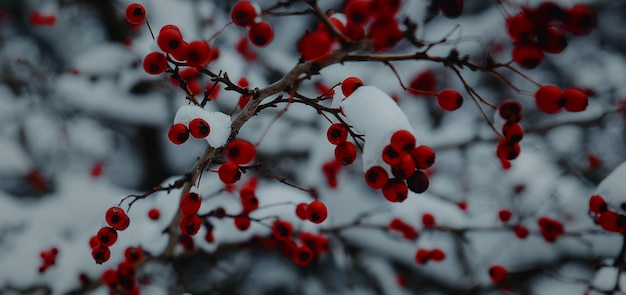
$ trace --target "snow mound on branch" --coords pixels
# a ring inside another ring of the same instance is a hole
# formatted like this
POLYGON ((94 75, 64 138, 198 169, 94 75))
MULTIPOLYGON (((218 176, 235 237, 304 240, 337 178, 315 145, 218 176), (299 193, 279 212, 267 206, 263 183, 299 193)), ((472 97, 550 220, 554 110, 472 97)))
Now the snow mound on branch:
POLYGON ((377 165, 384 167, 388 166, 382 160, 382 151, 389 142, 393 133, 399 130, 406 130, 415 135, 407 117, 397 104, 391 97, 375 86, 362 86, 357 89, 349 96, 343 99, 336 97, 333 106, 341 108, 349 124, 359 133, 364 135, 366 143, 363 152, 363 171, 367 171, 370 167, 377 165))
POLYGON ((621 164, 612 172, 605 178, 601 181, 597 188, 592 195, 601 195, 608 203, 618 207, 624 202, 626 202, 626 195, 623 193, 626 192, 626 182, 624 181, 626 178, 626 162, 621 164))
POLYGON ((222 146, 226 143, 231 132, 231 118, 230 116, 220 112, 208 112, 198 106, 192 105, 184 105, 179 108, 174 119, 174 124, 181 123, 187 126, 192 119, 200 118, 204 119, 210 126, 210 132, 206 139, 210 146, 217 148, 222 146))

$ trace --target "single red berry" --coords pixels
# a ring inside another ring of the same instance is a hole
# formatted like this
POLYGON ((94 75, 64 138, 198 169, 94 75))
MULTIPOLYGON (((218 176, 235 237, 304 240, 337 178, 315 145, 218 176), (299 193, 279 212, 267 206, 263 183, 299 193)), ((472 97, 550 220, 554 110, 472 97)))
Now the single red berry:
POLYGON ((189 129, 185 125, 181 123, 178 123, 171 126, 168 131, 168 139, 173 143, 177 145, 180 145, 186 142, 189 137, 189 129))
POLYGON ((355 146, 352 142, 347 141, 337 145, 334 152, 335 158, 340 163, 345 166, 352 164, 356 160, 357 154, 357 150, 355 146))
POLYGON ((359 41, 364 39, 366 34, 365 33, 365 29, 363 25, 361 25, 348 21, 345 27, 345 34, 348 39, 354 41, 359 41))
POLYGON ((499 115, 509 123, 516 123, 520 121, 522 116, 522 105, 516 100, 507 100, 500 104, 499 108, 498 106, 499 115))
POLYGON ((504 280, 507 277, 508 273, 507 269, 500 265, 494 265, 490 267, 488 272, 491 279, 493 283, 498 284, 504 280))
POLYGON ((602 159, 598 156, 594 154, 590 154, 587 156, 587 160, 589 167, 589 169, 594 170, 595 170, 599 169, 602 164, 602 159))
POLYGON ((315 62, 321 60, 329 56, 331 53, 333 41, 328 32, 324 31, 308 32, 308 30, 300 40, 299 40, 297 45, 298 51, 302 56, 305 61, 315 62))
POLYGON ((130 220, 122 208, 116 206, 108 209, 105 214, 105 220, 109 226, 115 229, 120 231, 124 230, 129 226, 130 220))
POLYGON ((412 150, 410 154, 414 161, 418 169, 427 169, 431 167, 435 163, 436 155, 433 149, 428 146, 423 145, 416 147, 412 150))
POLYGON ((510 210, 506 209, 503 209, 498 212, 498 216, 501 222, 505 223, 509 221, 510 220, 512 216, 512 212, 510 210))
POLYGON ((180 31, 177 27, 175 28, 169 27, 165 28, 165 27, 161 29, 157 37, 157 43, 160 49, 167 53, 172 54, 181 50, 185 46, 185 42, 180 31))
POLYGON ((573 112, 581 112, 587 109, 588 103, 588 97, 584 92, 579 89, 573 88, 567 88, 563 91, 564 107, 566 111, 573 112))
POLYGON ((535 101, 538 109, 544 112, 549 114, 553 114, 558 112, 562 109, 565 102, 563 95, 563 91, 559 87, 552 85, 546 85, 539 88, 535 94, 535 101))
POLYGON ((261 22, 257 22, 252 24, 249 29, 248 34, 249 40, 255 45, 261 47, 267 46, 274 38, 274 32, 272 26, 268 23, 263 21, 261 22))
POLYGON ((256 146, 250 142, 242 139, 234 139, 226 145, 225 155, 228 160, 235 163, 240 165, 244 165, 249 163, 253 161, 256 155, 256 146))
POLYGON ((305 203, 299 203, 298 205, 297 203, 296 209, 295 211, 297 216, 302 220, 307 220, 307 204, 305 203))
POLYGON ((106 246, 99 244, 101 245, 98 245, 92 249, 92 256, 95 261, 97 264, 101 264, 109 260, 110 256, 110 249, 106 246))
POLYGON ((415 193, 419 194, 424 192, 428 189, 429 185, 429 179, 427 175, 423 172, 418 170, 417 169, 406 181, 408 189, 415 193))
POLYGON ((188 65, 192 67, 203 67, 207 65, 211 60, 211 49, 207 42, 202 40, 197 40, 188 44, 186 50, 186 55, 185 59, 188 65))
POLYGON ((329 127, 327 131, 327 138, 330 143, 336 145, 347 141, 348 135, 348 130, 346 126, 340 123, 334 123, 329 126, 329 127))
POLYGON ((516 225, 513 230, 517 238, 521 239, 525 239, 528 235, 529 234, 529 230, 525 227, 521 225, 516 225))
POLYGON ((204 119, 200 118, 196 118, 189 122, 189 131, 192 136, 196 138, 204 138, 208 136, 210 132, 210 126, 204 119))
POLYGON ((249 213, 257 209, 258 209, 259 205, 258 198, 257 200, 256 195, 252 194, 253 195, 247 194, 249 195, 242 195, 240 199, 242 204, 242 212, 245 213, 249 213))
POLYGON ((95 235, 91 237, 89 241, 90 248, 92 248, 92 249, 98 245, 100 244, 98 240, 97 235, 96 237, 95 235))
POLYGON ((218 169, 218 175, 221 181, 225 184, 232 184, 238 181, 241 177, 241 172, 237 164, 233 162, 226 162, 221 165, 218 169))
POLYGON ((144 21, 146 14, 145 8, 141 4, 137 3, 132 3, 127 6, 125 13, 127 21, 132 24, 138 24, 144 21))
POLYGON ((576 4, 566 11, 566 18, 564 22, 565 28, 570 32, 575 35, 586 35, 596 26, 597 22, 597 16, 594 10, 589 5, 583 4, 576 4))
POLYGON ((163 73, 167 68, 167 58, 162 53, 158 52, 152 52, 145 56, 143 63, 143 67, 146 73, 153 75, 157 75, 163 73))
POLYGON ((121 279, 121 282, 126 289, 133 289, 130 286, 134 285, 134 279, 136 274, 136 270, 135 265, 129 262, 125 261, 123 261, 118 265, 117 272, 119 277, 124 279, 121 279), (124 286, 124 282, 125 284, 127 280, 129 282, 128 286, 124 286))
POLYGON ((539 31, 537 35, 538 43, 538 47, 548 53, 555 54, 561 53, 567 46, 568 44, 567 38, 565 32, 560 29, 551 27, 539 31))
POLYGON ((114 228, 110 227, 102 227, 98 232, 96 236, 98 241, 101 245, 109 247, 113 245, 116 241, 118 237, 117 231, 114 228))
POLYGON ((398 0, 372 0, 371 6, 371 10, 374 15, 375 19, 390 19, 394 18, 399 10, 402 1, 398 0))
POLYGON ((415 257, 416 262, 421 265, 427 263, 430 257, 430 251, 429 251, 425 249, 421 248, 417 250, 415 257))
POLYGON ((439 6, 439 9, 443 15, 449 18, 455 18, 459 17, 462 13, 465 0, 438 0, 437 2, 439 6))
POLYGON ((100 277, 104 285, 105 285, 111 289, 115 289, 118 288, 119 284, 119 278, 116 270, 112 269, 108 269, 104 271, 100 277))
POLYGON ((236 3, 233 7, 231 11, 231 18, 234 24, 240 27, 245 27, 249 26, 253 24, 258 14, 257 10, 255 6, 252 2, 243 0, 245 1, 240 1, 236 3))
POLYGON ((513 49, 512 54, 513 61, 517 64, 525 68, 530 69, 537 67, 542 60, 544 56, 543 51, 534 45, 530 44, 520 43, 522 44, 516 44, 513 49))
POLYGON ((512 142, 517 142, 521 141, 524 135, 524 132, 522 126, 518 123, 505 123, 502 128, 502 132, 505 138, 505 141, 512 142))
POLYGON ((400 28, 398 23, 395 18, 378 18, 369 26, 368 37, 374 45, 374 50, 378 52, 383 52, 395 46, 398 42, 404 38, 404 34, 400 28))
POLYGON ((467 206, 468 206, 466 201, 461 201, 457 203, 457 205, 461 210, 465 211, 467 210, 467 206))
POLYGON ((328 185, 331 188, 336 188, 338 184, 337 177, 338 174, 341 169, 341 167, 343 167, 342 163, 333 158, 333 159, 323 164, 322 169, 322 170, 326 177, 328 185))
POLYGON ((425 228, 430 228, 435 226, 436 224, 435 218, 433 214, 429 213, 424 213, 422 216, 422 222, 425 228))
POLYGON ((445 252, 438 248, 434 248, 436 249, 431 250, 429 254, 429 256, 431 260, 439 262, 444 260, 446 256, 445 253, 445 252))
POLYGON ((410 152, 414 148, 416 144, 416 140, 413 134, 406 130, 399 130, 394 132, 390 139, 390 144, 394 150, 399 151, 410 152))
POLYGON ((395 150, 391 145, 388 145, 383 148, 382 155, 382 160, 387 164, 391 166, 395 166, 395 165, 399 164, 400 160, 401 160, 400 155, 401 155, 399 151, 395 150))
POLYGON ((327 209, 326 205, 322 202, 318 200, 315 200, 310 203, 306 206, 307 219, 312 222, 317 224, 321 223, 325 221, 328 215, 327 209))
POLYGON ((291 223, 281 220, 276 220, 273 225, 272 227, 272 231, 273 237, 277 239, 278 240, 284 241, 288 241, 290 240, 293 233, 293 229, 291 223))
POLYGON ((180 221, 179 225, 181 232, 185 235, 192 236, 196 234, 199 230, 201 226, 202 222, 202 219, 198 216, 194 214, 195 215, 183 215, 180 221))
POLYGON ((139 247, 127 247, 125 250, 124 254, 125 260, 126 261, 132 264, 136 264, 137 263, 142 259, 143 255, 143 250, 139 247))
POLYGON ((148 217, 152 220, 158 220, 160 217, 160 212, 157 208, 153 208, 148 211, 148 217))
POLYGON ((434 92, 437 87, 437 80, 435 75, 433 71, 428 70, 421 73, 417 76, 411 81, 409 91, 416 95, 425 92, 434 92))
POLYGON ((293 248, 293 254, 292 258, 294 262, 298 265, 303 266, 310 264, 313 259, 313 255, 314 256, 312 251, 309 247, 305 245, 300 245, 302 246, 297 246, 293 248))
POLYGON ((504 140, 501 140, 498 144, 497 146, 496 153, 499 158, 506 160, 514 160, 520 154, 521 150, 520 146, 518 142, 512 142, 504 140))
POLYGON ((240 216, 233 217, 235 226, 241 231, 245 231, 246 230, 250 227, 251 223, 251 219, 247 216, 240 215, 240 216))
POLYGON ((533 21, 530 20, 524 12, 523 12, 510 17, 506 20, 508 34, 514 42, 526 42, 530 41, 535 34, 536 27, 533 21))
POLYGON ((348 21, 359 25, 363 25, 368 22, 368 21, 372 16, 371 1, 363 0, 353 0, 355 1, 350 1, 345 5, 344 9, 344 13, 347 17, 348 21))
POLYGON ((398 179, 390 179, 388 183, 382 189, 383 196, 390 202, 402 202, 407 199, 408 192, 408 188, 406 184, 402 181, 398 179))
POLYGON ((593 213, 599 214, 607 211, 608 210, 608 206, 606 202, 602 196, 598 195, 595 195, 590 198, 589 203, 589 211, 593 213))
POLYGON ((413 175, 416 170, 416 166, 415 162, 410 154, 404 153, 400 155, 400 161, 398 164, 391 167, 393 176, 399 179, 406 179, 412 175, 413 175))
POLYGON ((381 189, 386 185, 389 180, 389 176, 387 171, 383 167, 379 166, 373 166, 367 170, 364 177, 367 184, 370 188, 375 189, 381 189))
POLYGON ((440 92, 437 97, 437 102, 440 107, 444 110, 449 111, 453 111, 461 107, 463 103, 463 99, 461 95, 457 91, 450 89, 445 89, 440 92))
POLYGON ((360 79, 356 77, 349 77, 345 79, 344 79, 341 84, 341 89, 344 96, 347 97, 351 95, 355 90, 364 85, 363 81, 360 79))
POLYGON ((184 215, 193 215, 197 214, 201 205, 202 200, 201 198, 197 193, 193 192, 189 192, 182 195, 180 202, 180 209, 184 215))

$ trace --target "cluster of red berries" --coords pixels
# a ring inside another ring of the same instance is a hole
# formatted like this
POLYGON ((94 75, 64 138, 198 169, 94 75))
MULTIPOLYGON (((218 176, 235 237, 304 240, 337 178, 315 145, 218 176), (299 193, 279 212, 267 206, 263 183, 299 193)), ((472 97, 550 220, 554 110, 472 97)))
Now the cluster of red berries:
POLYGON ((242 231, 246 230, 250 227, 251 223, 251 219, 248 217, 250 213, 259 208, 259 203, 258 199, 256 195, 257 179, 252 177, 245 183, 239 191, 240 201, 242 205, 242 210, 240 214, 234 217, 234 223, 237 228, 242 231))
POLYGON ((95 236, 90 239, 89 243, 92 250, 92 256, 96 263, 101 264, 107 261, 110 257, 110 248, 117 240, 118 236, 117 231, 123 231, 130 225, 130 219, 122 208, 117 206, 115 206, 108 209, 105 214, 105 220, 108 226, 102 227, 95 236))
POLYGON ((274 32, 272 27, 268 22, 262 21, 257 21, 257 17, 259 16, 259 8, 257 4, 250 1, 244 0, 236 3, 231 10, 231 17, 234 24, 240 27, 248 28, 248 39, 255 45, 261 47, 267 46, 274 39, 274 32))
POLYGON ((508 169, 510 166, 510 161, 515 159, 519 156, 521 149, 519 142, 523 139, 524 132, 522 127, 519 123, 522 117, 522 106, 517 100, 507 100, 500 104, 498 110, 500 117, 506 120, 501 129, 503 136, 499 142, 496 149, 496 154, 501 161, 504 167, 508 169))
POLYGON ((335 159, 337 162, 344 166, 350 165, 356 160, 357 156, 357 150, 355 145, 351 142, 347 140, 349 131, 347 127, 343 124, 339 123, 335 123, 330 125, 327 131, 327 138, 329 142, 335 146, 335 152, 334 150, 335 159))
POLYGON ((320 234, 315 234, 308 232, 302 232, 297 235, 297 239, 293 239, 290 237, 294 234, 289 223, 281 220, 275 222, 272 228, 273 236, 263 240, 261 246, 268 249, 277 249, 286 257, 290 259, 296 264, 300 266, 305 266, 316 260, 329 249, 329 243, 327 238, 320 234), (276 231, 280 232, 276 237, 276 231), (285 238, 288 234, 290 238, 285 238))
POLYGON ((404 38, 404 33, 401 29, 395 17, 400 9, 401 1, 397 0, 352 0, 346 2, 343 8, 347 21, 344 25, 337 28, 341 31, 352 41, 360 41, 366 37, 373 45, 375 50, 379 52, 384 52, 391 48, 404 38))
POLYGON ((189 138, 190 134, 195 138, 199 139, 207 137, 210 133, 210 126, 204 119, 200 118, 195 118, 189 122, 188 126, 182 123, 178 123, 174 124, 169 128, 168 133, 168 138, 173 144, 180 145, 186 142, 189 138))
POLYGON ((559 112, 563 109, 570 112, 581 112, 587 109, 588 103, 588 95, 583 90, 575 88, 567 88, 563 90, 557 86, 551 85, 546 85, 540 87, 535 94, 535 101, 538 109, 549 114, 554 114, 559 112))
POLYGON ((409 240, 413 240, 417 239, 418 235, 418 231, 412 226, 409 224, 398 218, 393 218, 395 219, 392 219, 388 226, 390 230, 399 232, 405 239, 409 240))
POLYGON ((540 230, 541 234, 545 241, 550 243, 555 242, 558 237, 565 233, 563 225, 560 221, 543 216, 538 219, 538 223, 540 230))
POLYGON ((494 265, 489 268, 488 273, 490 277, 490 278, 494 284, 498 284, 505 280, 508 275, 508 270, 504 267, 501 265, 494 265))
POLYGON ((56 23, 56 19, 57 20, 55 15, 44 15, 39 12, 40 11, 34 11, 30 13, 29 17, 29 21, 32 26, 52 26, 56 23))
POLYGON ((610 209, 608 204, 601 195, 595 195, 590 198, 589 205, 589 211, 593 214, 594 220, 599 225, 605 230, 611 232, 618 233, 622 233, 626 232, 626 215, 622 214, 610 209))
POLYGON ((58 253, 58 249, 55 247, 52 248, 41 252, 40 255, 42 262, 41 266, 39 268, 39 273, 44 273, 49 267, 53 266, 56 262, 56 257, 58 253))
POLYGON ((440 249, 436 248, 431 250, 430 250, 422 248, 418 249, 415 255, 415 259, 417 263, 421 265, 425 264, 429 261, 442 262, 445 258, 445 252, 440 249))
POLYGON ((202 219, 197 214, 200 208, 202 201, 200 195, 194 192, 188 192, 182 195, 179 208, 183 214, 179 224, 179 228, 184 235, 192 236, 196 234, 199 230, 202 224, 202 219))
POLYGON ((595 13, 590 6, 583 4, 578 4, 568 9, 564 9, 557 4, 549 1, 541 4, 537 8, 524 7, 521 13, 507 18, 507 29, 510 37, 515 44, 512 54, 513 59, 517 64, 526 68, 534 68, 541 62, 544 56, 544 52, 553 54, 557 54, 563 51, 567 45, 567 37, 568 33, 574 35, 584 35, 588 33, 595 27, 597 20, 595 13))
POLYGON ((318 200, 315 200, 309 203, 299 203, 296 207, 296 215, 302 220, 307 220, 317 224, 319 224, 323 222, 327 219, 328 213, 326 205, 322 202, 318 200))
POLYGON ((398 130, 391 137, 390 142, 382 151, 382 159, 389 167, 392 172, 390 176, 386 168, 379 166, 373 166, 368 169, 365 174, 365 180, 369 187, 373 189, 382 189, 383 194, 386 199, 392 202, 402 202, 407 198, 408 190, 418 193, 422 193, 427 190, 429 183, 429 178, 422 170, 430 168, 435 163, 435 152, 429 147, 424 145, 416 146, 416 140, 412 133, 406 130, 398 130))
POLYGON ((140 290, 136 278, 136 264, 143 258, 143 250, 139 247, 128 247, 124 252, 125 260, 118 265, 117 269, 106 269, 101 275, 102 283, 110 290, 111 294, 140 294, 140 290))
POLYGON ((239 166, 251 163, 254 159, 256 155, 256 146, 248 141, 241 139, 234 139, 226 145, 224 152, 227 161, 219 166, 218 171, 218 176, 223 183, 228 185, 237 182, 241 177, 242 172, 239 166))

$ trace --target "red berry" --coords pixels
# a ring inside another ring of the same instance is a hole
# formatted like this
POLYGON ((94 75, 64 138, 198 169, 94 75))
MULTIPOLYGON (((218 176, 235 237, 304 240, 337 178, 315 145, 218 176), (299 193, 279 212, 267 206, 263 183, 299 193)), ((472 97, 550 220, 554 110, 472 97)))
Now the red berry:
POLYGON ((299 40, 297 45, 298 51, 306 61, 315 62, 320 60, 330 55, 332 49, 333 41, 328 32, 324 31, 318 31, 314 32, 306 32, 304 36, 299 40))
POLYGON ((285 241, 289 241, 293 233, 293 229, 291 223, 281 220, 276 220, 273 225, 272 227, 272 231, 273 237, 277 239, 278 240, 285 241))
POLYGON ((545 217, 540 217, 538 220, 538 224, 540 228, 541 233, 544 240, 550 243, 554 242, 561 235, 565 232, 562 223, 557 220, 552 219, 545 217))
POLYGON ((418 169, 427 169, 431 167, 435 163, 436 155, 433 149, 428 146, 422 145, 414 148, 410 153, 418 169))
POLYGON ((408 189, 406 184, 402 181, 398 179, 390 179, 388 183, 382 189, 383 196, 390 202, 403 202, 407 197, 408 193, 408 189))
POLYGON ((411 81, 409 91, 415 94, 420 94, 423 92, 432 92, 436 90, 437 86, 437 80, 435 75, 433 71, 428 70, 421 73, 417 76, 411 81))
POLYGON ((563 91, 564 107, 567 111, 572 112, 581 112, 587 109, 588 103, 588 97, 584 92, 579 89, 573 88, 568 88, 563 91))
POLYGON ((349 22, 360 25, 364 25, 371 18, 372 14, 371 5, 371 1, 363 0, 356 0, 352 1, 349 1, 344 8, 344 12, 349 22))
POLYGON ((342 166, 341 162, 340 162, 333 158, 333 159, 328 162, 325 163, 322 167, 322 169, 326 177, 328 185, 332 188, 336 188, 338 184, 337 179, 337 175, 339 172, 342 166))
POLYGON ((394 166, 400 163, 400 159, 401 160, 399 151, 395 150, 391 145, 388 145, 383 148, 382 155, 382 160, 387 164, 391 166, 394 166))
POLYGON ((202 222, 202 219, 198 216, 194 214, 195 215, 183 215, 180 221, 179 225, 181 232, 185 235, 192 236, 196 234, 199 230, 201 226, 202 222))
POLYGON ((439 262, 444 260, 445 258, 445 252, 440 249, 436 248, 432 250, 431 250, 429 254, 431 260, 439 262))
POLYGON ((502 140, 498 143, 496 152, 497 156, 501 159, 508 160, 514 160, 519 155, 521 150, 518 142, 512 142, 504 140, 502 140))
POLYGON ((310 203, 306 206, 307 219, 312 222, 317 224, 321 223, 326 220, 328 214, 326 205, 322 202, 318 200, 315 200, 310 203))
POLYGON ((414 173, 416 169, 416 165, 413 159, 410 154, 401 154, 400 158, 400 162, 396 165, 392 166, 392 173, 395 178, 402 179, 406 179, 414 173))
POLYGON ((391 147, 398 151, 410 152, 414 148, 416 144, 416 140, 413 134, 406 130, 398 130, 391 136, 390 143, 391 147))
POLYGON ((305 245, 301 245, 303 246, 297 246, 293 248, 293 257, 292 255, 293 260, 297 265, 304 266, 308 265, 312 260, 314 255, 310 248, 305 245))
POLYGON ((400 8, 401 2, 400 0, 373 0, 371 4, 371 10, 374 15, 375 19, 391 19, 395 17, 400 8))
POLYGON ((130 220, 122 208, 116 206, 108 209, 105 214, 105 220, 109 226, 115 229, 120 231, 124 230, 129 226, 130 220))
POLYGON ((101 245, 109 247, 113 245, 116 241, 118 237, 117 233, 115 229, 111 227, 102 227, 98 232, 96 236, 97 240, 101 245))
POLYGON ((210 126, 204 119, 200 118, 196 118, 189 122, 189 128, 188 128, 191 135, 196 138, 204 138, 208 136, 210 132, 210 126))
POLYGON ((463 10, 464 2, 464 0, 440 0, 436 2, 438 2, 439 8, 442 14, 447 17, 450 18, 456 18, 460 16, 463 10))
POLYGON ((429 185, 429 179, 427 175, 423 172, 418 170, 417 169, 406 181, 408 189, 415 193, 419 194, 424 192, 428 189, 429 185))
POLYGON ((552 85, 546 85, 539 88, 535 94, 535 101, 538 109, 544 112, 549 114, 553 114, 558 112, 562 109, 565 102, 563 95, 563 91, 559 87, 552 85))
POLYGON ((162 74, 167 68, 167 58, 162 53, 158 52, 151 52, 144 58, 143 63, 143 67, 146 73, 153 75, 162 74))
POLYGON ((299 203, 296 207, 296 215, 302 220, 307 220, 307 204, 305 203, 299 203))
POLYGON ((119 285, 119 278, 116 270, 112 269, 108 269, 102 273, 101 277, 100 277, 104 285, 105 285, 111 289, 116 289, 119 285))
POLYGON ((98 245, 100 244, 98 240, 97 235, 96 237, 95 235, 91 237, 89 241, 90 248, 92 248, 92 249, 98 245))
POLYGON ((450 89, 445 89, 438 94, 437 98, 437 102, 440 107, 444 110, 449 111, 453 111, 461 107, 463 103, 463 99, 461 95, 457 91, 450 89))
POLYGON ((516 225, 513 230, 514 230, 515 235, 520 239, 524 239, 528 236, 529 232, 529 230, 525 227, 520 225, 516 225))
POLYGON ((189 129, 185 125, 181 123, 178 123, 171 126, 168 131, 168 139, 173 143, 177 145, 180 145, 186 142, 189 137, 189 129))
POLYGON ((360 79, 356 77, 349 77, 345 79, 344 79, 341 84, 341 89, 344 96, 347 97, 351 95, 355 90, 364 85, 363 81, 360 79))
POLYGON ((180 209, 184 215, 193 215, 197 214, 201 205, 202 200, 201 198, 197 193, 193 192, 189 192, 182 195, 180 202, 180 209))
POLYGON ((424 213, 422 216, 422 222, 425 228, 430 228, 435 226, 436 225, 435 216, 430 213, 424 213))
POLYGON ((521 125, 518 123, 505 123, 502 128, 502 132, 505 138, 505 141, 512 142, 517 142, 521 141, 524 135, 523 129, 521 125))
POLYGON ((493 283, 497 284, 501 282, 507 277, 508 273, 507 269, 500 265, 494 265, 489 268, 489 275, 493 283))
POLYGON ((540 30, 537 36, 538 40, 538 46, 546 52, 549 53, 556 54, 560 53, 567 47, 568 43, 565 33, 562 30, 554 28, 548 28, 544 30, 540 30))
POLYGON ((425 264, 429 260, 430 256, 429 258, 430 251, 429 251, 425 249, 421 248, 417 250, 415 257, 416 262, 421 265, 421 264, 425 264))
POLYGON ((335 158, 340 163, 345 166, 352 164, 355 160, 357 156, 357 150, 355 146, 352 142, 347 141, 337 145, 334 152, 335 158))
POLYGON ((257 17, 258 13, 255 6, 252 2, 243 0, 245 1, 240 1, 236 3, 233 7, 231 11, 231 17, 234 24, 241 27, 245 27, 249 26, 253 24, 256 17, 257 17))
POLYGON ((110 256, 110 252, 109 248, 105 246, 100 244, 101 245, 98 245, 92 249, 92 256, 95 261, 97 264, 101 264, 109 260, 110 256))
POLYGON ((134 264, 138 263, 141 260, 143 256, 143 252, 141 248, 139 247, 129 247, 127 248, 126 248, 124 253, 125 261, 134 264))
POLYGON ((608 210, 607 206, 608 207, 606 202, 602 196, 598 195, 595 195, 590 198, 589 203, 589 211, 597 214, 605 212, 608 210))
POLYGON ((239 229, 240 231, 244 231, 246 230, 250 227, 251 223, 251 219, 247 216, 239 215, 241 216, 238 216, 234 217, 234 223, 238 230, 239 229))
POLYGON ((576 4, 566 11, 566 18, 564 22, 565 28, 570 32, 575 35, 583 35, 587 34, 596 26, 597 22, 597 16, 593 9, 589 5, 583 4, 576 4))
POLYGON ((512 212, 510 210, 506 209, 503 209, 498 212, 498 216, 501 222, 505 223, 509 221, 512 216, 512 212))
POLYGON ((394 46, 401 40, 405 37, 397 22, 394 18, 379 18, 370 25, 368 33, 368 37, 374 45, 374 50, 378 52, 382 52, 386 51, 394 46))
POLYGON ((498 108, 500 116, 508 122, 511 123, 516 123, 520 121, 522 116, 522 105, 516 100, 507 100, 500 104, 498 108))
POLYGON ((335 123, 330 125, 327 131, 327 138, 330 143, 336 145, 347 141, 348 135, 348 130, 346 126, 340 123, 335 123))
POLYGON ((211 60, 211 49, 206 41, 201 40, 197 40, 192 42, 187 45, 186 51, 186 55, 185 59, 188 65, 192 67, 203 67, 207 65, 211 60))
POLYGON ((244 165, 249 163, 253 161, 256 155, 256 149, 255 145, 245 140, 241 139, 234 139, 226 145, 225 155, 228 160, 239 165, 244 165))
POLYGON ((160 49, 167 53, 173 54, 182 50, 186 46, 182 36, 178 28, 166 27, 168 28, 163 27, 160 31, 157 37, 157 43, 160 49))
POLYGON ((365 176, 365 180, 368 186, 374 189, 381 189, 386 185, 389 180, 389 176, 387 172, 383 167, 379 166, 373 166, 366 171, 365 176))
POLYGON ((226 162, 221 165, 218 169, 218 175, 221 181, 225 184, 232 184, 238 181, 241 177, 241 172, 237 164, 233 162, 226 162))
POLYGON ((273 29, 269 23, 262 21, 263 22, 258 22, 251 25, 248 32, 248 36, 250 41, 255 45, 261 47, 267 46, 274 38, 274 33, 273 29))
POLYGON ((512 52, 512 57, 514 62, 519 65, 525 68, 530 69, 534 68, 539 65, 542 60, 544 55, 542 50, 536 46, 531 44, 525 44, 516 44, 512 52))
POLYGON ((137 3, 132 3, 127 6, 125 13, 127 21, 132 24, 138 24, 144 21, 146 14, 145 8, 141 4, 137 3))
POLYGON ((506 22, 507 26, 507 30, 509 35, 513 41, 518 42, 526 42, 530 40, 534 36, 536 28, 535 24, 529 19, 525 13, 519 13, 519 14, 509 17, 506 22))

